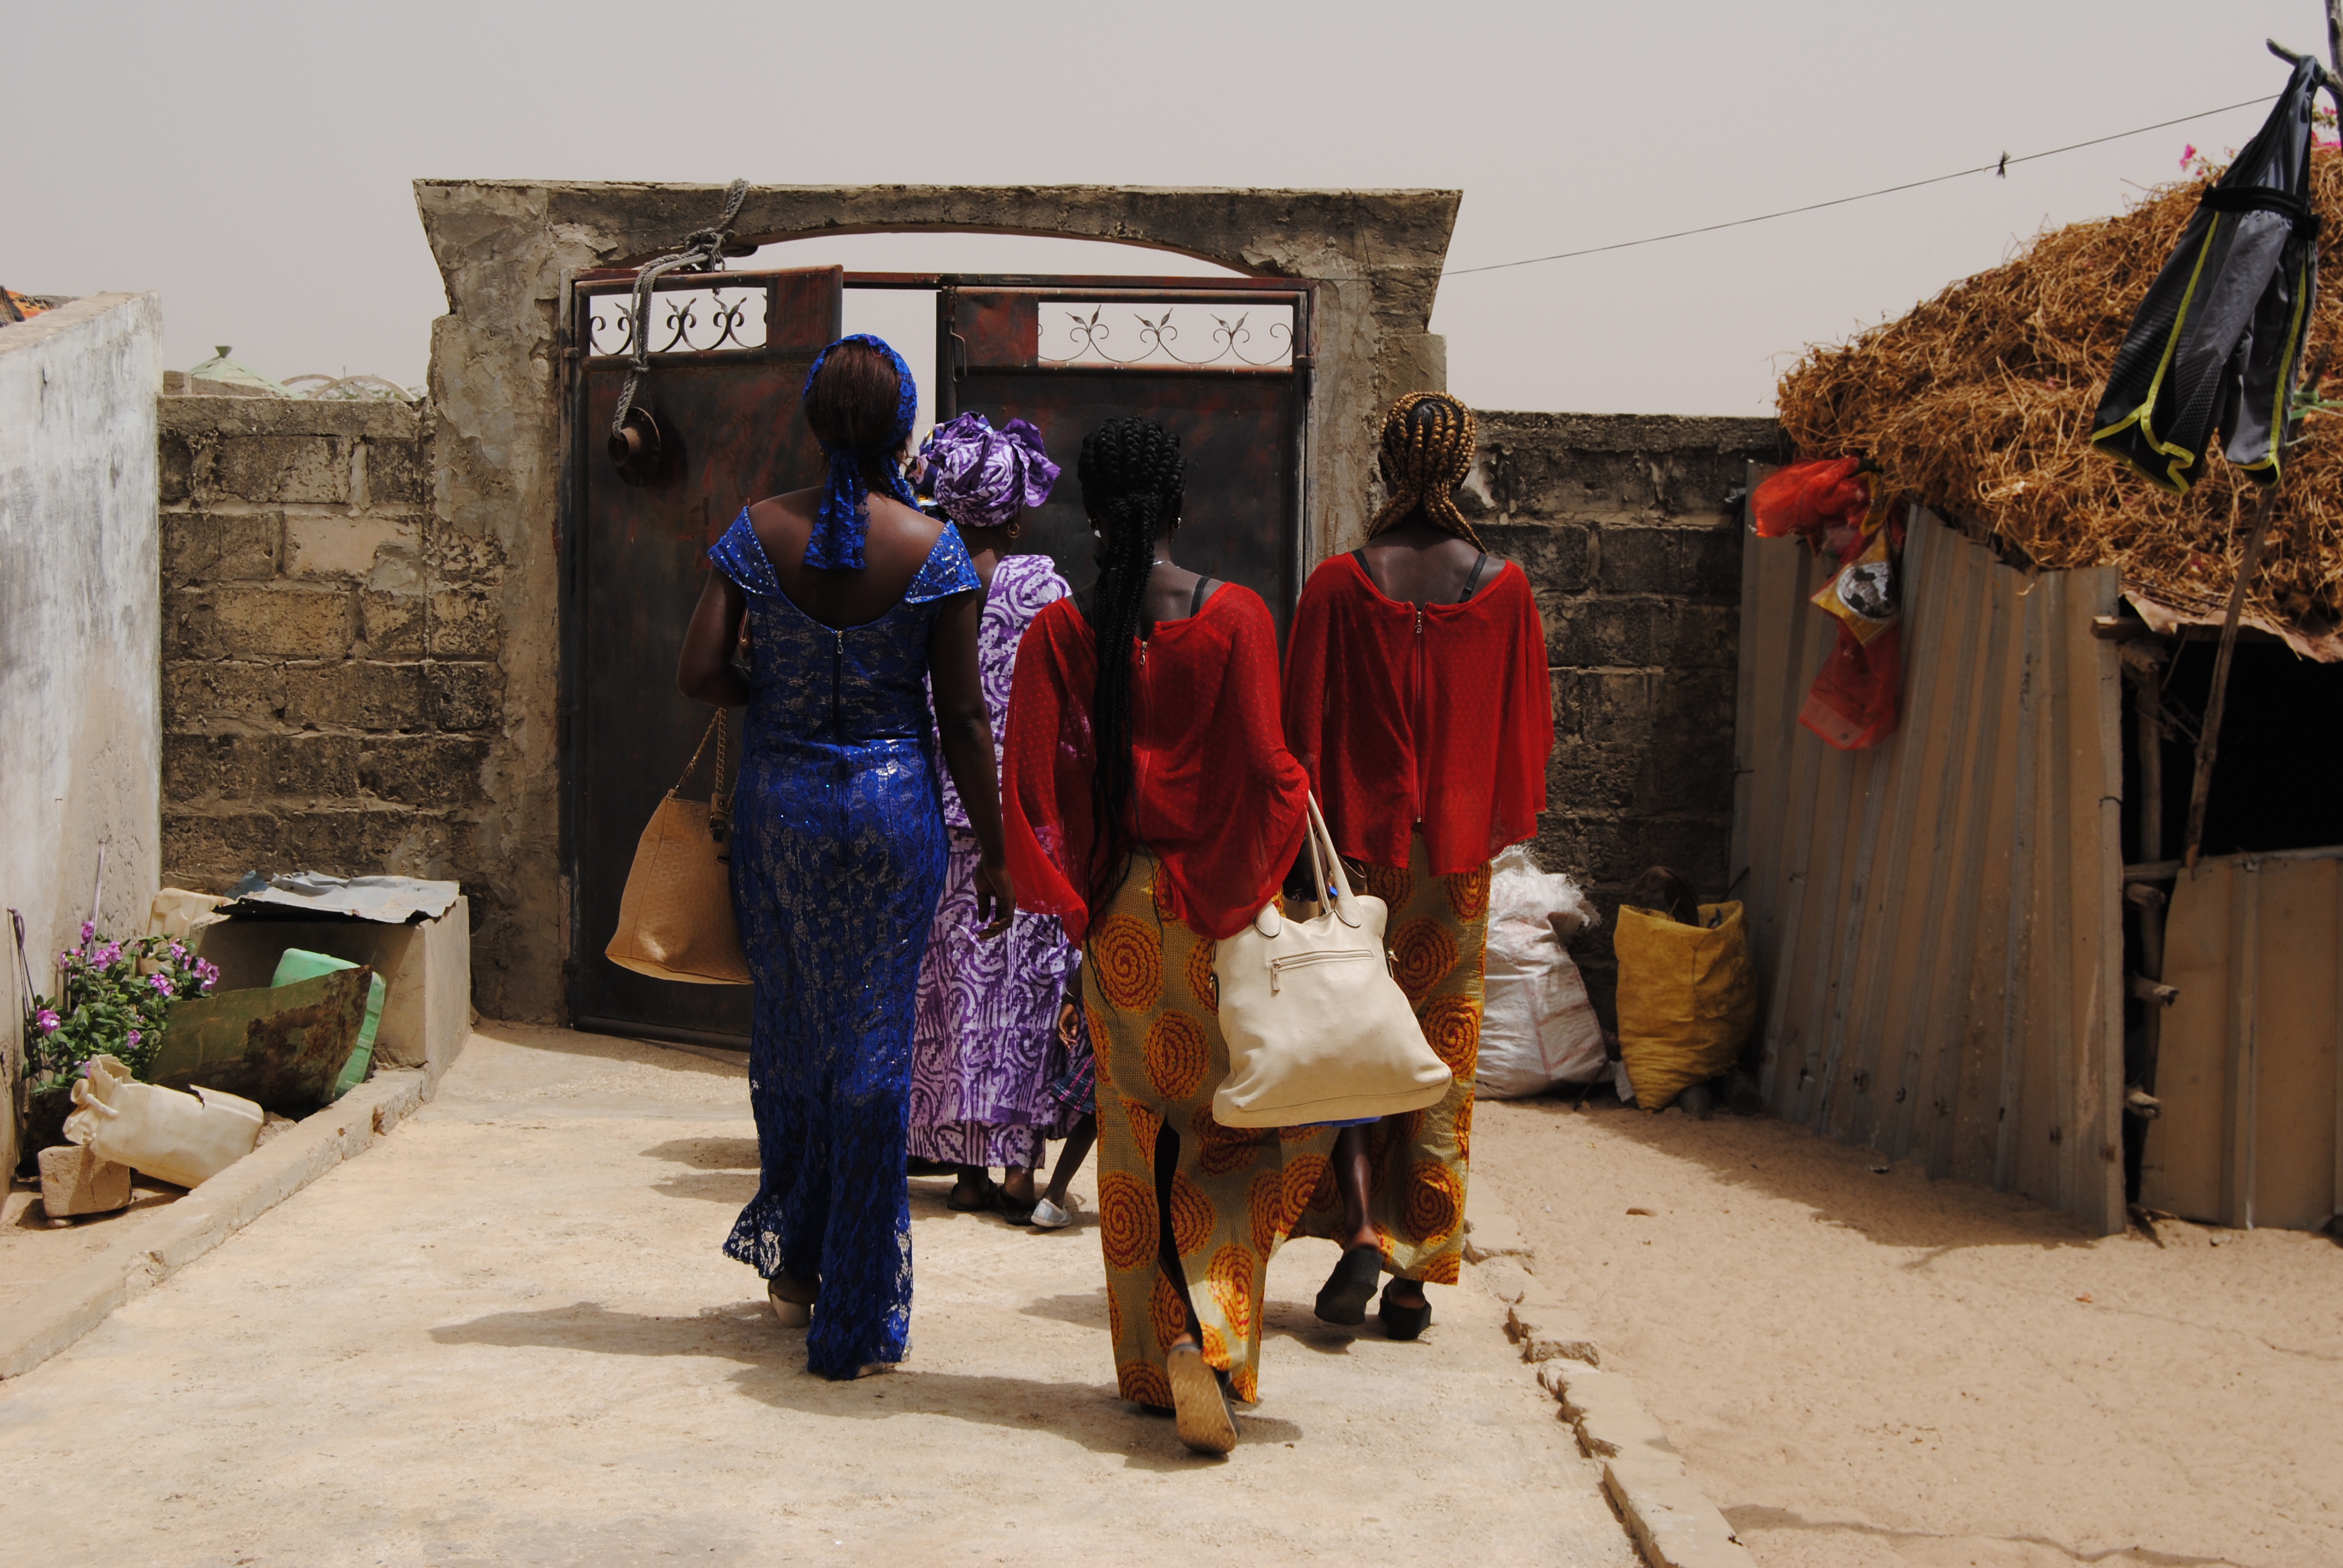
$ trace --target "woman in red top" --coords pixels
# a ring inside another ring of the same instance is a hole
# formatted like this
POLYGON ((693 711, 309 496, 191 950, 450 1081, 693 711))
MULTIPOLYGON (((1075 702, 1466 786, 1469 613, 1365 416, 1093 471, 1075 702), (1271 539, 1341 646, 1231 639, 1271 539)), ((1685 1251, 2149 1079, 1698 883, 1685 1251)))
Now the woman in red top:
POLYGON ((1551 696, 1543 628, 1524 572, 1485 553, 1453 497, 1474 458, 1473 414, 1446 394, 1417 393, 1398 400, 1384 421, 1380 469, 1390 498, 1371 523, 1366 548, 1323 562, 1303 591, 1289 641, 1283 700, 1287 741, 1310 775, 1341 853, 1360 865, 1366 890, 1386 901, 1394 970, 1433 1047, 1455 1074, 1450 1094, 1434 1108, 1342 1130, 1327 1186, 1316 1194, 1293 1232, 1338 1240, 1344 1253, 1317 1300, 1320 1318, 1358 1324, 1383 1269, 1395 1275, 1382 1298, 1382 1325, 1391 1338, 1414 1339, 1430 1319, 1423 1284, 1458 1280, 1486 933, 1490 860, 1497 851, 1534 835, 1552 741, 1551 696))
POLYGON ((1211 1115, 1212 1096, 1230 1069, 1212 971, 1216 940, 1241 930, 1274 895, 1303 841, 1308 783, 1282 735, 1274 624, 1257 594, 1179 568, 1167 553, 1180 519, 1184 467, 1176 439, 1155 422, 1113 420, 1084 441, 1076 474, 1099 548, 1100 577, 1091 604, 1063 598, 1041 610, 1019 647, 1008 719, 1002 784, 1009 859, 1022 905, 1057 915, 1084 949, 1083 1000, 1095 1049, 1100 1214, 1118 1384, 1125 1399, 1175 1412, 1180 1439, 1199 1452, 1227 1452, 1237 1438, 1226 1397, 1256 1398, 1265 1266, 1302 1203, 1328 1172, 1329 1130, 1229 1130, 1211 1115))

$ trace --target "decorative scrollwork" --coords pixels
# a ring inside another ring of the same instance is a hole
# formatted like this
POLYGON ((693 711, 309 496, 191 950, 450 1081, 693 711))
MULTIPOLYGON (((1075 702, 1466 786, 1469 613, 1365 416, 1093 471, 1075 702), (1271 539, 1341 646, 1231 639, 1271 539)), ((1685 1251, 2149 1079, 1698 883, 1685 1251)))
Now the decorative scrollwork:
POLYGON ((1041 333, 1040 358, 1048 365, 1106 364, 1124 366, 1283 367, 1292 363, 1293 307, 1289 305, 1253 306, 1228 316, 1204 307, 1169 305, 1151 317, 1136 303, 1047 300, 1041 302, 1041 333), (1181 327, 1172 318, 1182 310, 1200 311, 1214 324, 1206 341, 1212 351, 1194 357, 1180 352, 1181 327), (1117 327, 1130 328, 1129 342, 1138 352, 1120 355, 1114 347, 1117 327), (1271 317, 1260 328, 1258 343, 1253 321, 1271 317))
MULTIPOLYGON (((651 354, 759 349, 767 343, 767 289, 762 286, 702 286, 655 291, 649 297, 651 354)), ((634 348, 632 296, 627 292, 595 295, 589 299, 590 352, 597 357, 618 357, 630 354, 634 348)))

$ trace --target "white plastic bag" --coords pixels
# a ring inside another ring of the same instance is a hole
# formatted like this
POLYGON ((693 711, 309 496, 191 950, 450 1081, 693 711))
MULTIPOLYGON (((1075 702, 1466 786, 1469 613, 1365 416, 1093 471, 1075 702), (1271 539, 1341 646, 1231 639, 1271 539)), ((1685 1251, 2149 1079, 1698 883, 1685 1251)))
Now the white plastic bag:
POLYGON ((1607 1059, 1603 1032, 1576 967, 1563 946, 1557 924, 1570 936, 1597 922, 1597 911, 1569 876, 1541 871, 1524 846, 1514 846, 1493 862, 1484 1000, 1475 1086, 1477 1098, 1507 1099, 1538 1094, 1558 1083, 1591 1081, 1604 1073, 1607 1059))
POLYGON ((65 1136, 103 1159, 127 1165, 152 1177, 192 1189, 253 1150, 266 1116, 259 1105, 240 1097, 199 1088, 193 1094, 136 1081, 119 1060, 101 1053, 87 1063, 85 1076, 73 1083, 74 1111, 65 1121, 65 1136))

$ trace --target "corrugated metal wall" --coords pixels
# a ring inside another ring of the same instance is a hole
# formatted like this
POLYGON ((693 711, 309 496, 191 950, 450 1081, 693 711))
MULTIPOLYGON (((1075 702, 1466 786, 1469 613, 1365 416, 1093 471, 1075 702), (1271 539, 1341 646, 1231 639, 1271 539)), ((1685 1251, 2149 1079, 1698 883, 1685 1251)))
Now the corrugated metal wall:
POLYGON ((1744 559, 1733 896, 1748 904, 1763 998, 1764 1087, 1775 1112, 1841 1141, 1924 1160, 1929 1171, 2019 1191, 2111 1232, 2125 1226, 2119 1128, 2122 1058, 2121 687, 2115 645, 2092 637, 2092 618, 2115 611, 2120 581, 2114 568, 2021 575, 1926 511, 1912 512, 1901 582, 1906 666, 1900 729, 1883 747, 1851 754, 1827 747, 1795 721, 1838 623, 1807 600, 1826 575, 1799 542, 1748 538, 1744 559))
POLYGON ((2143 1159, 2141 1201, 2147 1207, 2230 1226, 2319 1227, 2343 1205, 2343 1075, 2338 1075, 2338 1038, 2343 1023, 2343 847, 2212 858, 2176 879, 2167 930, 2164 977, 2180 994, 2162 1021, 2157 1091, 2165 1113, 2149 1126, 2143 1159))

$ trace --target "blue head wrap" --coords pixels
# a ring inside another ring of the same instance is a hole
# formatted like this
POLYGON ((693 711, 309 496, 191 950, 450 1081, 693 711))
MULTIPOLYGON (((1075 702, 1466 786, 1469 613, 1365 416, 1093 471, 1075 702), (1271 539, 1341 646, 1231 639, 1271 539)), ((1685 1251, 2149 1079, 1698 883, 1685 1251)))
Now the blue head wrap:
POLYGON ((803 559, 804 566, 820 569, 863 568, 869 516, 863 498, 870 487, 863 458, 870 457, 888 494, 915 508, 918 501, 893 457, 914 427, 917 404, 916 383, 907 364, 885 341, 872 335, 858 334, 843 337, 828 347, 815 358, 804 384, 804 393, 809 393, 830 352, 845 344, 858 344, 878 351, 892 365, 899 377, 899 402, 885 452, 864 453, 842 448, 825 448, 828 466, 823 496, 803 559))

